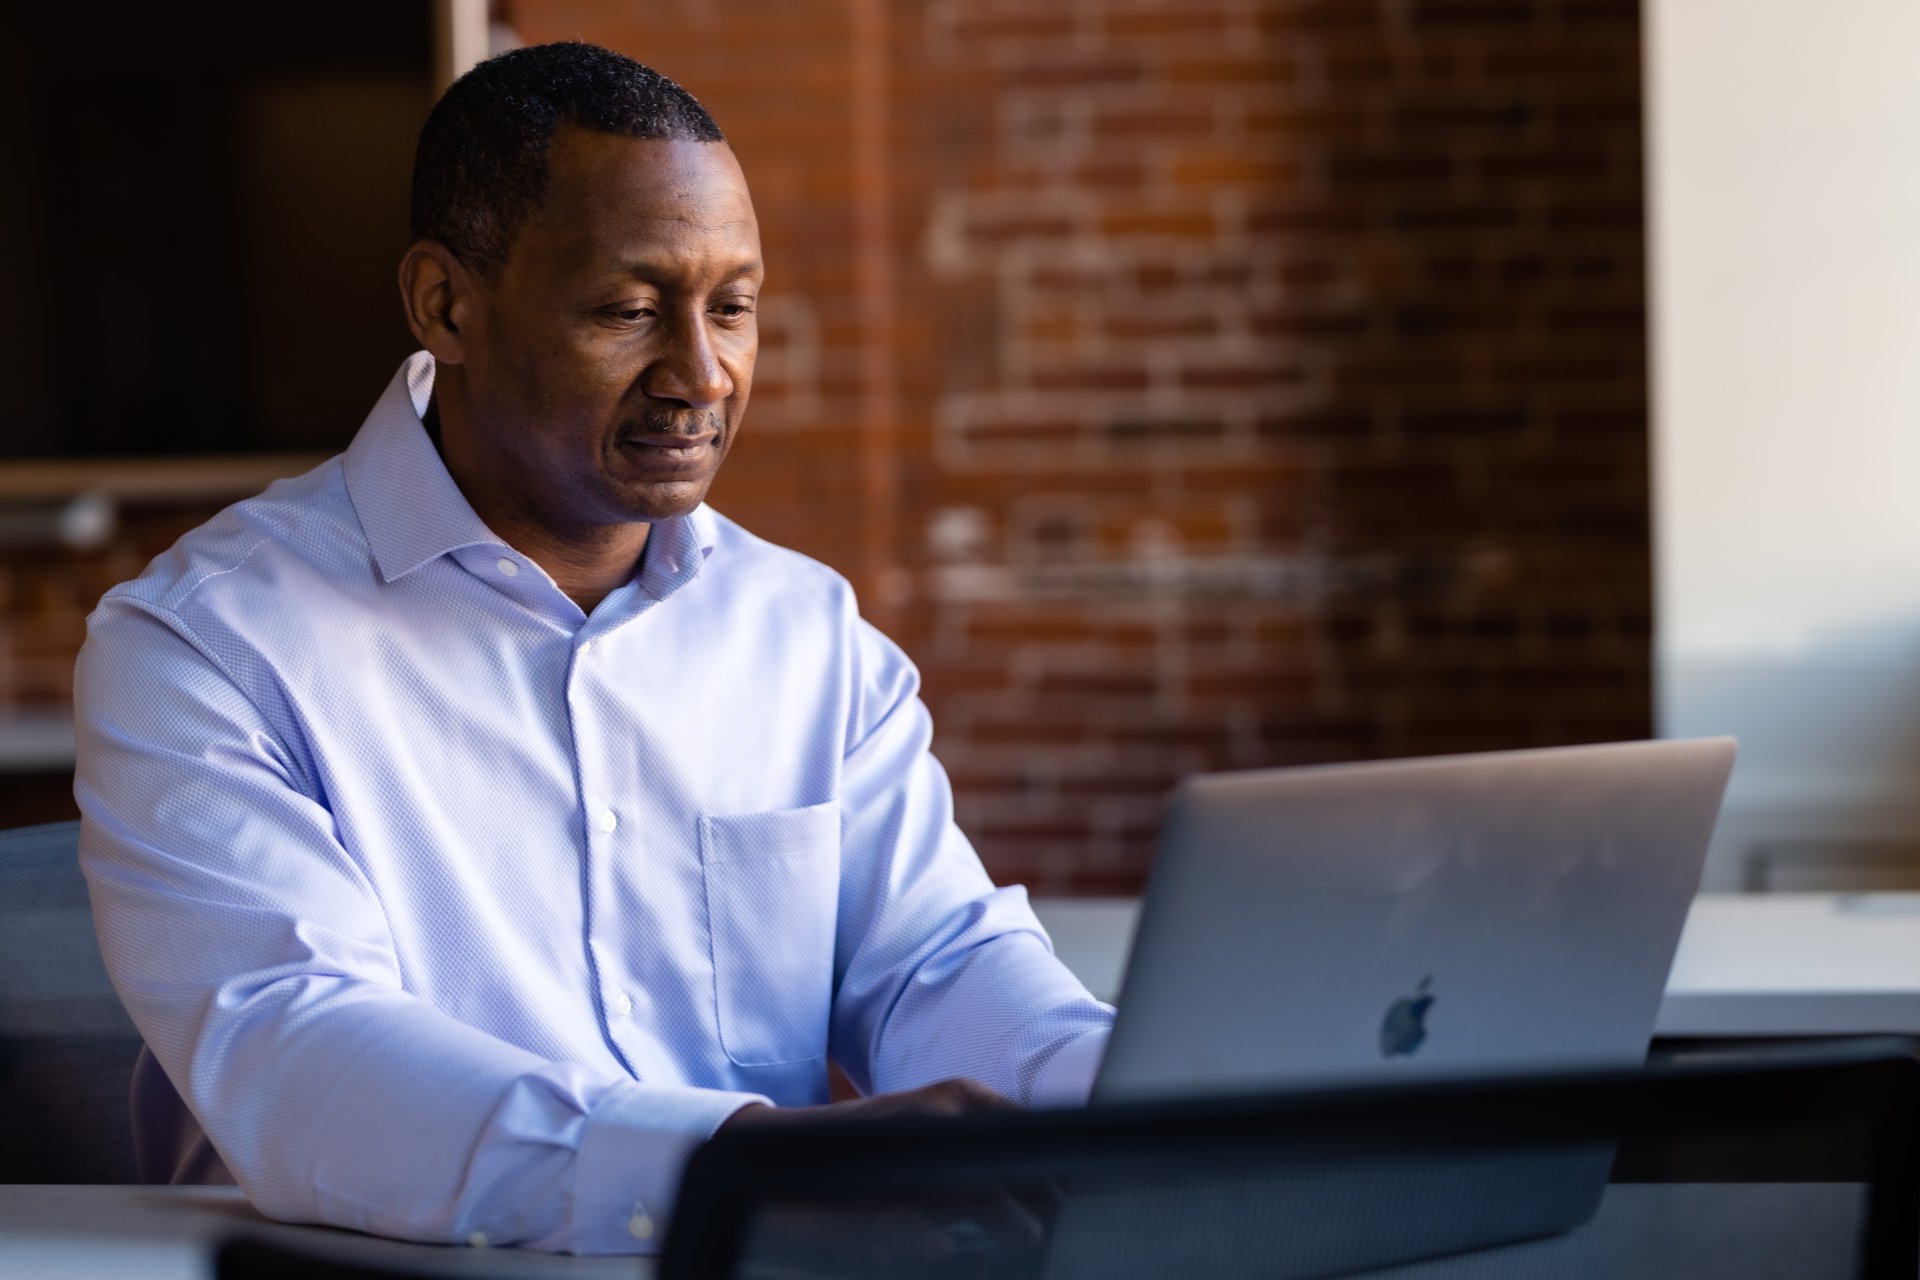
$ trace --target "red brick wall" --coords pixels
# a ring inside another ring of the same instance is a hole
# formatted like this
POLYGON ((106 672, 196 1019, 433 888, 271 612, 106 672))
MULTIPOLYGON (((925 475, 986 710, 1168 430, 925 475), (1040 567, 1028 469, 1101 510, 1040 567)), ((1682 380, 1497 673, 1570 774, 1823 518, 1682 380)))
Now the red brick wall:
POLYGON ((110 587, 137 575, 151 558, 187 531, 214 515, 225 503, 205 501, 181 502, 136 501, 116 504, 115 535, 107 545, 85 551, 61 551, 49 546, 8 547, 0 542, 0 718, 12 714, 44 715, 70 708, 74 657, 84 636, 85 618, 110 587))
POLYGON ((781 374, 761 388, 716 504, 855 576, 874 614, 920 662, 964 821, 995 873, 1046 889, 1127 890, 1139 884, 1165 787, 1188 770, 1629 737, 1650 732, 1649 600, 1637 5, 1596 0, 1053 0, 855 0, 800 6, 772 0, 705 6, 550 0, 512 12, 526 38, 593 37, 657 65, 701 95, 729 133, 753 183, 774 278, 766 308, 781 374))
POLYGON ((593 38, 657 66, 695 90, 727 130, 752 182, 771 268, 756 400, 714 502, 753 529, 835 564, 859 584, 869 613, 919 660, 964 822, 996 875, 1047 891, 1136 889, 1166 786, 1190 770, 1631 737, 1650 732, 1649 593, 1637 6, 1628 0, 744 0, 722 5, 621 0, 519 0, 507 13, 524 39, 593 38))

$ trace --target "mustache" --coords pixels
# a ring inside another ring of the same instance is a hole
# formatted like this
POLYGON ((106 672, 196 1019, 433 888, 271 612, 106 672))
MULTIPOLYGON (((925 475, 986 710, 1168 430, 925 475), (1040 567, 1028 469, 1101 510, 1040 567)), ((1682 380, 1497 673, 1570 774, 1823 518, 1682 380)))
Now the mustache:
POLYGON ((712 433, 717 436, 724 436, 725 420, 722 414, 714 410, 675 409, 662 406, 643 411, 638 420, 625 425, 621 433, 622 437, 661 436, 696 438, 712 433))

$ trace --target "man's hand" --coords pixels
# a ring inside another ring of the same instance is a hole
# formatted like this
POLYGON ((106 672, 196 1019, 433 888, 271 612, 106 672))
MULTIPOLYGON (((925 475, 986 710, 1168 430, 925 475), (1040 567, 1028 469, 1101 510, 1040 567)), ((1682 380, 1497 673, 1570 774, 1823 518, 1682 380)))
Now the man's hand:
POLYGON ((770 1124, 812 1119, 841 1118, 854 1119, 904 1115, 938 1115, 953 1116, 981 1112, 1022 1110, 1016 1103, 983 1084, 968 1079, 954 1078, 910 1090, 813 1106, 777 1108, 755 1103, 741 1108, 720 1125, 721 1130, 743 1125, 770 1124))

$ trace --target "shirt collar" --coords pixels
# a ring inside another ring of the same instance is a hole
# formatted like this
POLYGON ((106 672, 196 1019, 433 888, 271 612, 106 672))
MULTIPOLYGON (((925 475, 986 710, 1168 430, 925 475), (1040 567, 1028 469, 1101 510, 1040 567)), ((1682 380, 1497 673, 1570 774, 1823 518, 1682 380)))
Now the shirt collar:
MULTIPOLYGON (((383 581, 392 582, 447 553, 475 545, 507 545, 476 515, 446 468, 422 422, 433 386, 435 363, 430 353, 421 350, 402 363, 345 453, 342 464, 348 493, 383 581)), ((650 553, 644 559, 677 577, 694 573, 714 548, 717 529, 713 513, 703 504, 686 516, 655 524, 650 540, 650 553)))

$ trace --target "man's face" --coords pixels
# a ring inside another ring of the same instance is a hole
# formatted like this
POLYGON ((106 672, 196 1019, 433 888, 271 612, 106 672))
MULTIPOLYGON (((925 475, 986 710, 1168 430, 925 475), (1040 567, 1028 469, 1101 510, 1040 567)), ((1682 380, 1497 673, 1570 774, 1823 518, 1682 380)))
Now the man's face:
POLYGON ((660 520, 683 514, 702 501, 733 440, 747 402, 757 348, 755 308, 763 277, 756 219, 740 167, 725 144, 631 139, 562 125, 549 142, 546 198, 523 226, 495 280, 483 282, 462 326, 470 459, 519 514, 562 536, 587 536, 592 527, 660 520))

